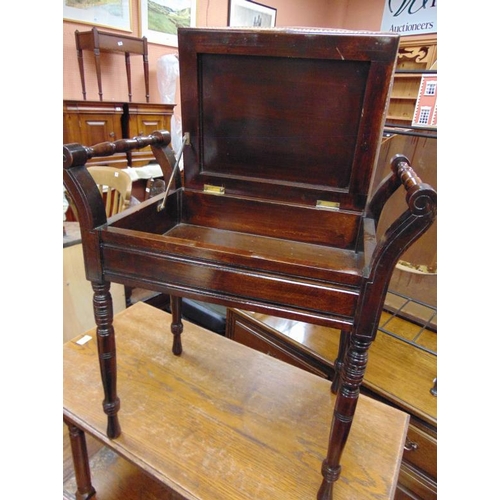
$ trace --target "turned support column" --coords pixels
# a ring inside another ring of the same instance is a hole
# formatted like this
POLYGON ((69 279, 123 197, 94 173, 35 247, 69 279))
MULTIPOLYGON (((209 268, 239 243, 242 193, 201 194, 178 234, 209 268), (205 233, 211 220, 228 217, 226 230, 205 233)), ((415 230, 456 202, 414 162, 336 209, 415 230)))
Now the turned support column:
POLYGON ((92 282, 94 293, 93 301, 95 321, 97 326, 96 331, 99 360, 104 393, 103 408, 105 413, 108 417, 107 436, 111 439, 118 437, 121 432, 117 414, 120 407, 120 401, 117 395, 117 369, 115 335, 113 325, 113 308, 109 282, 92 282))
POLYGON ((64 420, 68 428, 70 440, 77 490, 75 493, 76 500, 88 500, 95 497, 96 491, 91 483, 91 476, 86 441, 84 432, 69 421, 65 419, 64 420))
POLYGON ((322 465, 323 480, 317 495, 317 500, 332 500, 334 482, 339 478, 341 470, 340 460, 349 434, 360 392, 360 387, 365 373, 368 356, 368 349, 371 344, 371 340, 353 335, 351 339, 345 360, 345 364, 340 376, 340 389, 336 400, 329 441, 327 456, 322 465))
POLYGON ((172 317, 171 328, 171 332, 173 335, 173 341, 172 350, 173 354, 178 356, 182 354, 182 344, 181 335, 183 330, 182 315, 182 299, 183 298, 171 295, 170 297, 171 311, 172 317))

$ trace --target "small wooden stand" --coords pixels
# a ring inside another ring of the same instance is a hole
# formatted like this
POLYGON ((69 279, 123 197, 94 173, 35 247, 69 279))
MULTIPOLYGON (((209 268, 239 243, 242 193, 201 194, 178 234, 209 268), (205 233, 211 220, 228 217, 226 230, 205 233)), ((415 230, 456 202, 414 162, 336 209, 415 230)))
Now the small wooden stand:
POLYGON ((130 59, 130 54, 139 54, 143 56, 144 73, 146 96, 146 102, 149 102, 149 69, 147 37, 140 38, 109 33, 101 31, 94 27, 91 31, 83 32, 75 31, 75 39, 82 87, 83 99, 86 100, 86 92, 83 55, 83 50, 91 50, 94 52, 98 86, 99 100, 102 101, 103 97, 101 77, 100 52, 112 52, 125 53, 125 60, 128 88, 129 102, 132 102, 130 59))
MULTIPOLYGON (((336 398, 330 391, 330 382, 186 322, 184 326, 183 356, 172 355, 165 328, 171 321, 171 315, 142 303, 138 303, 115 315, 114 323, 117 342, 119 346, 118 369, 123 406, 121 412, 122 435, 110 440, 106 434, 106 417, 99 408, 102 396, 95 339, 79 346, 78 337, 64 345, 64 393, 63 414, 71 432, 79 500, 94 496, 86 453, 84 433, 91 435, 157 480, 176 495, 172 498, 214 500, 224 498, 254 500, 276 499, 301 500, 315 499, 321 479, 321 463, 326 452, 328 429, 336 398)), ((361 395, 344 456, 344 469, 336 487, 336 499, 370 498, 389 499, 394 495, 408 423, 407 414, 361 395)))

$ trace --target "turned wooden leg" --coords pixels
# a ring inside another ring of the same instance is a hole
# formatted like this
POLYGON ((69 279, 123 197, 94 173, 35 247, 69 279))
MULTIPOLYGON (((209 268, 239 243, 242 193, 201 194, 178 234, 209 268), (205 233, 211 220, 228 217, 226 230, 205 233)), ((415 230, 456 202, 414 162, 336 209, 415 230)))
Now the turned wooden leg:
POLYGON ((338 352, 337 357, 334 363, 334 375, 332 380, 331 389, 331 393, 337 394, 340 384, 341 373, 344 366, 344 362, 349 344, 350 338, 350 332, 342 330, 341 332, 338 352))
POLYGON ((317 500, 331 500, 335 481, 339 478, 341 470, 340 459, 349 434, 359 396, 360 388, 365 373, 368 355, 368 351, 371 341, 364 338, 357 337, 353 335, 351 339, 345 360, 345 364, 340 376, 340 389, 336 401, 330 435, 327 456, 322 465, 323 480, 317 495, 317 500))
POLYGON ((146 100, 149 104, 149 97, 150 99, 149 90, 149 64, 148 55, 144 53, 143 58, 144 78, 145 82, 145 86, 146 94, 145 93, 146 100))
POLYGON ((127 51, 125 54, 125 64, 126 70, 127 82, 128 88, 129 102, 132 102, 131 78, 130 58, 130 55, 127 51))
POLYGON ((95 63, 98 88, 99 100, 103 102, 102 81, 101 73, 100 54, 100 49, 98 48, 94 48, 95 63))
POLYGON ((107 436, 111 439, 118 437, 121 432, 117 414, 120 407, 120 401, 117 395, 117 369, 115 335, 113 325, 113 308, 109 282, 92 282, 94 293, 93 303, 95 320, 97 325, 96 332, 101 376, 104 392, 103 408, 105 413, 108 417, 107 432, 107 436))
POLYGON ((91 483, 91 477, 85 435, 83 431, 67 420, 64 419, 69 431, 70 440, 77 490, 75 496, 76 500, 85 500, 93 498, 96 492, 91 483))
POLYGON ((84 67, 83 54, 81 49, 77 49, 77 57, 80 75, 81 83, 82 88, 83 100, 86 100, 86 89, 85 80, 84 67))
POLYGON ((174 355, 181 355, 182 351, 182 345, 181 334, 183 330, 182 315, 182 299, 183 298, 171 295, 170 300, 172 319, 171 328, 171 332, 173 335, 173 340, 172 351, 174 355))

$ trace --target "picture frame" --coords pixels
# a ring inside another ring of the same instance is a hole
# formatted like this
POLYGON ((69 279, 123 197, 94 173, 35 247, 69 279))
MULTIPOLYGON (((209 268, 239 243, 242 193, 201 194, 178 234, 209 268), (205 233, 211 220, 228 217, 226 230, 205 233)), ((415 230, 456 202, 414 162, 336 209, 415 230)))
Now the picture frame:
POLYGON ((131 0, 109 0, 106 2, 99 0, 87 0, 83 3, 78 0, 63 0, 63 19, 88 24, 99 27, 105 27, 123 31, 132 32, 131 21, 131 0))
POLYGON ((196 0, 140 0, 140 17, 141 37, 146 36, 149 43, 153 43, 175 47, 178 47, 177 30, 178 27, 183 27, 196 26, 196 0))
POLYGON ((267 28, 276 26, 276 21, 277 9, 253 1, 245 0, 230 0, 229 3, 228 22, 228 26, 233 27, 258 27, 267 28))

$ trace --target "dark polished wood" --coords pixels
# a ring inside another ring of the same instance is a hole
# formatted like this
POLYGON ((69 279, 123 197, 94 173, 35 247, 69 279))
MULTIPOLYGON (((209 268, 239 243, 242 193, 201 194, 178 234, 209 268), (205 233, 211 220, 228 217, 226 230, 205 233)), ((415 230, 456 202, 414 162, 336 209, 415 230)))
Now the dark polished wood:
POLYGON ((149 102, 149 66, 147 37, 140 38, 119 34, 101 31, 94 27, 89 31, 85 32, 75 31, 75 39, 82 89, 83 99, 86 100, 86 91, 83 52, 85 50, 93 51, 95 59, 95 64, 98 86, 99 101, 103 100, 100 53, 102 52, 123 53, 125 56, 125 64, 128 88, 129 102, 132 102, 130 59, 130 54, 137 54, 142 55, 144 72, 146 102, 149 102))
MULTIPOLYGON (((391 274, 401 254, 429 228, 436 216, 436 191, 420 180, 405 157, 397 154, 391 162, 391 170, 368 203, 367 198, 378 152, 399 37, 391 34, 296 29, 258 30, 180 28, 179 45, 183 125, 186 141, 183 182, 177 172, 164 204, 162 194, 106 221, 102 202, 84 164, 91 158, 150 146, 167 180, 173 170, 174 160, 168 147, 170 136, 167 132, 88 147, 70 143, 64 147, 64 182, 76 204, 81 223, 87 278, 99 287, 110 281, 167 293, 174 297, 187 297, 337 328, 347 333, 348 343, 339 374, 337 398, 318 500, 329 500, 341 470, 340 461, 351 427, 367 362, 368 350, 374 338, 391 274), (377 242, 377 226, 384 204, 403 185, 407 207, 377 242)), ((117 437, 119 401, 111 381, 116 379, 116 354, 111 339, 100 343, 109 437, 117 437)), ((106 333, 112 338, 111 313, 95 312, 106 319, 106 333)), ((182 351, 176 326, 174 351, 182 351)))

